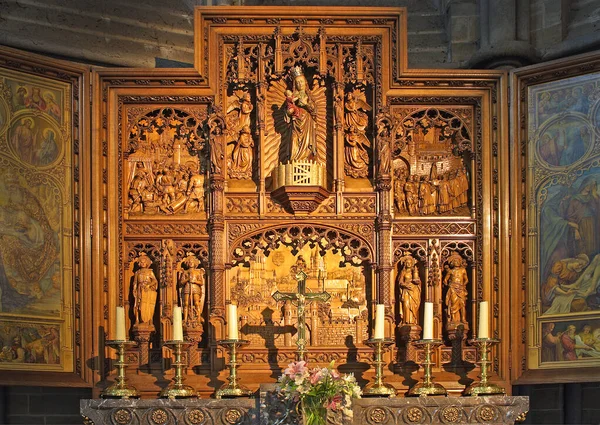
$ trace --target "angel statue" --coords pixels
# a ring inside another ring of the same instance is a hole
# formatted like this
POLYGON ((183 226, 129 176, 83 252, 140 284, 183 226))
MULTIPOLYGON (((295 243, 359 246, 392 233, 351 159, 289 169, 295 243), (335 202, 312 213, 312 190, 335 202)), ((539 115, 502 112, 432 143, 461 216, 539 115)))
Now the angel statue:
POLYGON ((409 252, 405 252, 399 261, 398 265, 399 269, 396 281, 398 287, 401 303, 401 312, 403 324, 410 325, 418 325, 419 311, 421 300, 421 282, 417 265, 417 261, 409 252))
POLYGON ((178 282, 178 288, 180 292, 180 296, 183 318, 183 322, 186 324, 200 325, 203 321, 202 315, 205 295, 205 270, 199 267, 200 261, 194 253, 188 252, 186 258, 181 262, 186 268, 180 274, 178 282))
POLYGON ((345 170, 347 175, 356 178, 367 177, 369 169, 369 159, 370 157, 368 149, 372 146, 366 134, 366 130, 369 123, 368 113, 364 112, 373 109, 367 104, 364 92, 357 90, 348 93, 346 97, 345 108, 346 112, 345 117, 345 170))

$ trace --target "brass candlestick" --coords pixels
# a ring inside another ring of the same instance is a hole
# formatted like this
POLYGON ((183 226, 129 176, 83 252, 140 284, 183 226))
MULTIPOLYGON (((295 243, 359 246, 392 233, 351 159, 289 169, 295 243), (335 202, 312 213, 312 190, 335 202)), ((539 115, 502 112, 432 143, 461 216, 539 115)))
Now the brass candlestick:
POLYGON ((389 384, 383 382, 383 370, 385 363, 382 358, 385 350, 395 342, 391 339, 377 339, 373 338, 366 341, 365 344, 375 349, 375 359, 374 363, 375 367, 375 381, 366 385, 363 391, 363 396, 374 396, 395 397, 396 393, 395 387, 389 384))
POLYGON ((252 396, 254 392, 238 383, 237 372, 237 348, 249 343, 249 340, 230 339, 226 340, 220 340, 216 342, 222 346, 228 348, 230 355, 228 384, 224 385, 215 393, 215 397, 219 399, 223 397, 247 397, 252 396))
POLYGON ((465 389, 464 394, 466 396, 490 395, 505 394, 505 390, 501 387, 495 384, 488 382, 488 367, 492 362, 489 358, 488 354, 494 344, 498 344, 500 340, 488 338, 476 338, 468 341, 473 345, 477 346, 478 351, 480 354, 480 375, 481 381, 472 383, 470 386, 465 389))
POLYGON ((104 344, 117 350, 118 358, 115 364, 117 369, 117 375, 113 384, 105 389, 101 394, 101 398, 120 398, 124 399, 133 398, 139 398, 139 394, 136 388, 126 383, 125 370, 127 365, 125 361, 125 351, 127 347, 132 347, 138 344, 134 341, 120 340, 107 340, 104 344))
POLYGON ((193 398, 198 397, 198 395, 194 388, 188 385, 183 384, 184 379, 183 370, 185 364, 181 359, 183 350, 191 345, 190 342, 178 340, 172 340, 170 341, 165 341, 164 344, 166 346, 174 352, 175 360, 173 364, 175 371, 172 382, 160 392, 160 397, 173 399, 180 398, 193 398))
POLYGON ((420 382, 411 387, 407 394, 409 396, 416 396, 447 395, 447 391, 441 384, 433 382, 433 378, 431 372, 431 368, 433 363, 431 359, 432 353, 432 349, 442 344, 443 342, 437 339, 424 339, 413 342, 419 348, 424 348, 425 352, 425 359, 422 365, 424 370, 423 382, 420 382))

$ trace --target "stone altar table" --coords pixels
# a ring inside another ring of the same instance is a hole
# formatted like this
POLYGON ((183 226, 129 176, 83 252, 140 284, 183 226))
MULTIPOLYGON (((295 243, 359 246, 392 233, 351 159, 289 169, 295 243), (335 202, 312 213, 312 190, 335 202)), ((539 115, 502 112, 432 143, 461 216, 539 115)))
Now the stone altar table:
MULTIPOLYGON (((198 399, 176 400, 163 399, 125 400, 106 400, 98 399, 81 401, 81 412, 86 425, 252 425, 297 424, 295 415, 281 422, 275 422, 264 414, 267 407, 272 410, 272 406, 266 406, 265 392, 261 391, 261 399, 249 398, 227 399, 198 399)), ((511 425, 518 421, 524 420, 529 404, 528 397, 491 396, 479 397, 426 397, 404 398, 365 398, 355 401, 353 408, 354 418, 352 422, 344 425, 459 424, 511 425)))

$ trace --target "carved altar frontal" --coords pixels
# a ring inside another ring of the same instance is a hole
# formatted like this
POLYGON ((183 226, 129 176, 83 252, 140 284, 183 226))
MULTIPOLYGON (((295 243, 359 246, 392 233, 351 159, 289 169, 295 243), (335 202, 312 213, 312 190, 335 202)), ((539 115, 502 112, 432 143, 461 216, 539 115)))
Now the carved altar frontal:
MULTIPOLYGON (((127 354, 132 381, 146 396, 158 393, 157 378, 170 377, 170 354, 160 343, 171 339, 172 307, 182 306, 185 339, 194 342, 183 356, 188 363, 187 381, 205 395, 215 392, 215 378, 223 379, 227 355, 215 342, 226 338, 226 304, 237 304, 239 333, 250 343, 239 350, 239 375, 250 388, 272 381, 296 355, 298 308, 293 302, 273 300, 273 293, 295 291, 294 267, 300 260, 306 264, 306 291, 330 293, 328 302, 307 304, 305 312, 308 363, 322 364, 334 361, 345 372, 355 372, 363 385, 371 376, 372 351, 364 342, 371 334, 374 304, 385 304, 385 334, 396 342, 387 355, 389 382, 405 390, 424 354, 410 343, 421 336, 424 301, 434 302, 434 334, 446 342, 434 352, 435 370, 455 394, 476 376, 476 352, 466 341, 477 323, 474 305, 483 298, 492 301, 494 337, 504 336, 498 317, 500 282, 498 263, 498 197, 499 173, 498 121, 501 111, 497 101, 501 73, 462 74, 412 73, 406 69, 406 10, 394 8, 330 8, 198 7, 196 14, 196 71, 98 72, 101 126, 98 131, 102 157, 99 173, 103 225, 100 237, 103 269, 96 272, 107 333, 114 332, 112 312, 117 304, 126 306, 128 336, 139 344, 127 354)), ((507 380, 507 362, 496 359, 505 346, 495 350, 494 372, 507 380)), ((109 361, 101 366, 100 381, 108 377, 109 361)))

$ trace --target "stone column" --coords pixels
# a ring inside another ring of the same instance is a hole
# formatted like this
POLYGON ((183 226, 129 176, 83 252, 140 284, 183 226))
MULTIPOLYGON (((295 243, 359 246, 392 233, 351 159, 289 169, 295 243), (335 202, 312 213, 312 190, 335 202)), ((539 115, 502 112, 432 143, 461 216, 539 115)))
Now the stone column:
MULTIPOLYGON (((497 69, 509 69, 523 66, 536 61, 536 52, 531 44, 529 31, 530 25, 529 2, 514 0, 480 0, 480 47, 478 51, 471 59, 468 64, 471 68, 479 68, 483 67, 497 69)), ((468 1, 464 0, 456 3, 464 3, 468 1)))

